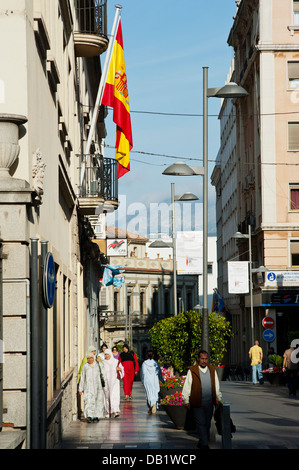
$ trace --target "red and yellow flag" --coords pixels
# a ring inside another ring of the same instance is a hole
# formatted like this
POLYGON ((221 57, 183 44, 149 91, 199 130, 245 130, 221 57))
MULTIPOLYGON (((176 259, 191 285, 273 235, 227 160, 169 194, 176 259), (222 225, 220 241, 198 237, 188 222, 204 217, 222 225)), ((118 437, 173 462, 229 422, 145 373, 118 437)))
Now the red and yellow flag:
POLYGON ((130 151, 133 146, 129 101, 126 70, 125 65, 122 33, 121 22, 119 22, 112 54, 102 98, 102 104, 113 108, 113 120, 117 126, 116 131, 116 147, 115 157, 118 162, 118 176, 119 178, 130 170, 130 151))

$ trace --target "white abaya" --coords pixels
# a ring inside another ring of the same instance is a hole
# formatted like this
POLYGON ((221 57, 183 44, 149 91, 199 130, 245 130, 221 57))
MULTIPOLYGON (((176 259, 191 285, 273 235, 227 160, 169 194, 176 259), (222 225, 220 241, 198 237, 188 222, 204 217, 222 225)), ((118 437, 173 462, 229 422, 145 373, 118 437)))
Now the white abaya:
POLYGON ((105 373, 108 383, 108 389, 105 390, 105 407, 108 414, 116 413, 120 413, 120 381, 124 376, 124 369, 121 363, 118 365, 118 360, 113 357, 111 352, 111 356, 108 361, 105 357, 103 361, 105 373), (117 372, 116 367, 118 366, 121 368, 120 375, 120 379, 117 378, 117 372))
POLYGON ((148 404, 150 408, 157 403, 158 399, 158 395, 160 390, 159 379, 159 367, 156 361, 152 359, 148 359, 143 362, 141 370, 141 380, 144 386, 146 393, 148 404))
MULTIPOLYGON (((104 418, 105 414, 104 401, 104 392, 102 387, 98 362, 95 361, 93 364, 85 363, 82 369, 79 386, 79 392, 83 392, 84 402, 84 418, 95 418, 99 419, 104 418)), ((105 374, 103 374, 105 379, 105 374)))

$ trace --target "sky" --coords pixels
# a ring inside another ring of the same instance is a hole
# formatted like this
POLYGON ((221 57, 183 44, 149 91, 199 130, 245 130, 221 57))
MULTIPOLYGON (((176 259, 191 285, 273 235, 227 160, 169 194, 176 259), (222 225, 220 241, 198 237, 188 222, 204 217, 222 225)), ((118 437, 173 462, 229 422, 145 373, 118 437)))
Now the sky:
MULTIPOLYGON (((175 216, 177 230, 202 230, 202 190, 203 180, 202 176, 174 177, 161 175, 165 168, 175 162, 182 161, 192 166, 203 166, 202 120, 203 104, 203 67, 208 67, 208 87, 219 87, 224 85, 233 59, 233 49, 227 45, 227 41, 236 11, 236 0, 184 0, 152 0, 148 2, 141 0, 122 0, 121 19, 133 138, 133 148, 130 154, 131 171, 119 179, 119 210, 108 216, 107 223, 144 236, 159 232, 171 234, 170 212, 171 192, 171 183, 175 183, 175 195, 182 195, 189 190, 199 198, 195 203, 176 203, 175 216)), ((208 98, 208 128, 209 194, 208 199, 209 235, 216 235, 215 188, 209 183, 220 144, 220 123, 218 116, 222 100, 215 98, 208 98)), ((107 131, 105 157, 114 158, 115 128, 112 118, 113 111, 109 110, 106 120, 107 131)), ((114 1, 108 0, 108 34, 110 34, 116 10, 114 1)), ((101 60, 103 65, 105 57, 103 53, 101 60)))

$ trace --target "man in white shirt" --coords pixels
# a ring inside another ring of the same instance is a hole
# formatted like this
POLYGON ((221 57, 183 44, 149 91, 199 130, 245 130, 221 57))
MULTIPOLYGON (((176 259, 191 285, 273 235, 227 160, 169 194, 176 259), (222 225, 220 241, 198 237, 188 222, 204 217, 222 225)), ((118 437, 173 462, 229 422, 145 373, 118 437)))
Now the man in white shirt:
POLYGON ((200 351, 195 365, 189 368, 184 386, 182 392, 183 400, 187 407, 192 409, 199 432, 199 438, 198 447, 208 449, 209 435, 212 417, 213 415, 213 408, 217 402, 222 400, 222 395, 220 389, 216 368, 208 363, 208 353, 205 351, 200 351))

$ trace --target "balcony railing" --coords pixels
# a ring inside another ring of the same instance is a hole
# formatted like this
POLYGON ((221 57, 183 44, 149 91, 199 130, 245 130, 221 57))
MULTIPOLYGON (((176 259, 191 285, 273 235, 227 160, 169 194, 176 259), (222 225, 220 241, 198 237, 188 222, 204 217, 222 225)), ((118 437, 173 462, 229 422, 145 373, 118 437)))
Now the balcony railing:
POLYGON ((83 156, 83 161, 80 154, 79 176, 82 178, 78 186, 79 206, 84 209, 86 214, 92 214, 93 210, 102 202, 106 202, 116 209, 118 206, 118 162, 114 159, 106 158, 99 154, 89 154, 83 156))
POLYGON ((77 56, 89 57, 98 55, 104 52, 108 48, 107 25, 107 0, 76 0, 75 6, 78 20, 78 31, 74 31, 74 38, 77 56))

